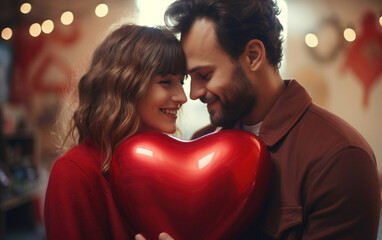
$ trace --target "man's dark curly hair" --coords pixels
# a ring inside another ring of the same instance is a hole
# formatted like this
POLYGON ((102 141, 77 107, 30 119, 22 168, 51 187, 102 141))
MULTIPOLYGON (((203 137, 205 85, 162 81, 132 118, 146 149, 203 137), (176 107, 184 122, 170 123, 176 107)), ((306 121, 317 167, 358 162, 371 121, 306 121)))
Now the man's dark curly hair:
POLYGON ((258 39, 264 44, 268 61, 275 67, 279 68, 282 57, 282 44, 283 40, 280 34, 283 28, 277 17, 279 10, 276 3, 272 0, 178 0, 169 6, 165 14, 165 20, 166 26, 176 33, 180 33, 183 38, 189 31, 195 21, 202 18, 208 18, 214 22, 217 38, 222 48, 230 55, 232 59, 237 60, 244 50, 247 43, 253 39, 258 39))

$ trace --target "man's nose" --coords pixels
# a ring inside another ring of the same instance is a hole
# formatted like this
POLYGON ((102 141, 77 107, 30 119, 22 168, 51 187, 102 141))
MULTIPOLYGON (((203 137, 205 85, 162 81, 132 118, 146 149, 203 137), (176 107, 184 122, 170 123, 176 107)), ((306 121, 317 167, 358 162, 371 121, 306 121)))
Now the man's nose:
POLYGON ((196 80, 191 79, 191 84, 190 97, 192 100, 196 100, 202 96, 204 96, 206 94, 206 90, 205 85, 203 82, 196 80))

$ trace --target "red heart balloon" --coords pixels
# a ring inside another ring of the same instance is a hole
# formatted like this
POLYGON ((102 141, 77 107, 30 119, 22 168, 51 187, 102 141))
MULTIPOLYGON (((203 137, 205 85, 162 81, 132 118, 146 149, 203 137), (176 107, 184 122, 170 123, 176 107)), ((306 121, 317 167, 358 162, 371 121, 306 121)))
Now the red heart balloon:
POLYGON ((112 190, 123 214, 136 233, 142 233, 147 239, 156 240, 160 232, 167 232, 177 240, 214 239, 228 238, 237 235, 260 212, 267 194, 271 171, 271 162, 266 146, 253 134, 240 130, 223 130, 192 141, 182 141, 161 133, 149 132, 138 134, 121 143, 116 150, 111 165, 109 178, 112 190))

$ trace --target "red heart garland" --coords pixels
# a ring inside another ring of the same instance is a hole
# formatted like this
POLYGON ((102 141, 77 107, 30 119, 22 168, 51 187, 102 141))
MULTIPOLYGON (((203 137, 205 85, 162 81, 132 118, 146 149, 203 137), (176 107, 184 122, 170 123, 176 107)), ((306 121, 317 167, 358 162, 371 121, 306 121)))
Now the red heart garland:
POLYGON ((123 214, 136 233, 142 233, 146 238, 151 240, 158 239, 159 232, 167 232, 177 240, 214 239, 228 238, 235 236, 258 215, 265 201, 270 180, 271 170, 271 162, 266 146, 253 134, 239 130, 225 130, 191 141, 181 141, 161 133, 149 132, 138 134, 121 143, 116 150, 112 162, 109 176, 111 187, 123 214))

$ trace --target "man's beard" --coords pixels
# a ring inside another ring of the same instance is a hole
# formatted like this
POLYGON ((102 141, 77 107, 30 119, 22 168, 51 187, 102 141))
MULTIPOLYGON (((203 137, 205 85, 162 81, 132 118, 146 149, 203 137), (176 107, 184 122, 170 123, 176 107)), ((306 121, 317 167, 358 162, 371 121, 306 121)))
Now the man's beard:
POLYGON ((225 92, 223 92, 224 98, 224 103, 220 98, 216 99, 220 102, 220 110, 212 110, 208 113, 210 113, 210 117, 211 123, 215 126, 221 126, 224 128, 232 128, 235 123, 249 113, 257 100, 256 91, 252 85, 239 64, 237 63, 231 77, 229 86, 225 87, 225 92))

